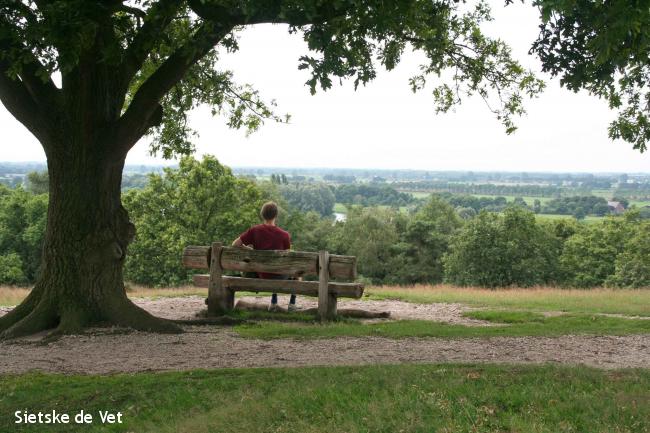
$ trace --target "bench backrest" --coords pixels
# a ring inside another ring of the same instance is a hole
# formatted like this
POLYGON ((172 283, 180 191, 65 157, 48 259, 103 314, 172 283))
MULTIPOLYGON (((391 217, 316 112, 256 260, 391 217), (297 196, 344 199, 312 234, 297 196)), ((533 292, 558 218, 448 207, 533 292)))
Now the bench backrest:
MULTIPOLYGON (((237 247, 223 247, 220 262, 222 269, 227 270, 249 272, 262 272, 273 273, 296 277, 318 276, 318 253, 312 252, 272 250, 255 250, 237 247)), ((356 262, 356 256, 329 255, 329 276, 331 280, 353 280, 357 277, 356 262)), ((210 246, 187 246, 183 253, 182 262, 185 267, 196 269, 209 269, 211 250, 210 246)))

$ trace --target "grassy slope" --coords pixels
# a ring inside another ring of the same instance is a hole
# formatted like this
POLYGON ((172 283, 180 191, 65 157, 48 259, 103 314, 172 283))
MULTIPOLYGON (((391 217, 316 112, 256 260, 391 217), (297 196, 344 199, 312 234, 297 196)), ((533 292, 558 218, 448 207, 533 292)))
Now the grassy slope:
POLYGON ((394 286, 372 287, 365 290, 370 299, 396 299, 418 303, 461 303, 478 307, 511 308, 538 311, 561 311, 581 313, 614 313, 629 315, 650 316, 650 290, 614 289, 594 289, 584 290, 576 289, 536 288, 502 289, 496 290, 477 288, 463 288, 445 285, 421 285, 412 287, 402 287, 394 286))
POLYGON ((191 432, 246 432, 347 432, 405 432, 549 432, 647 432, 650 426, 650 370, 600 371, 582 367, 464 365, 404 365, 400 366, 329 367, 314 368, 201 371, 105 376, 72 376, 33 374, 0 378, 0 431, 66 432, 129 431, 142 433, 191 432), (21 430, 14 425, 13 412, 20 408, 44 411, 54 409, 73 413, 81 408, 97 417, 97 410, 122 411, 125 424, 108 427, 97 424, 82 426, 37 426, 21 430))
POLYGON ((425 337, 456 338, 513 336, 547 336, 572 335, 609 335, 650 334, 650 320, 635 320, 623 318, 573 314, 546 318, 542 315, 530 312, 490 311, 479 311, 466 314, 471 317, 488 321, 504 326, 466 326, 419 320, 402 320, 393 322, 365 324, 355 321, 336 322, 327 324, 272 322, 261 324, 244 324, 234 328, 243 337, 267 339, 282 338, 330 338, 346 336, 379 336, 389 338, 425 337))

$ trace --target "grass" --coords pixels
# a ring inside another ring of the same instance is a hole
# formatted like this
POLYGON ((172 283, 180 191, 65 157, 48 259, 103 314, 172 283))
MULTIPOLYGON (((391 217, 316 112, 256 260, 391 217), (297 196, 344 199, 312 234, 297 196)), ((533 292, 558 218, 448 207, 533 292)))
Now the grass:
POLYGON ((370 299, 394 299, 417 303, 460 303, 476 307, 503 308, 537 311, 560 311, 578 313, 604 313, 646 316, 650 316, 650 290, 616 289, 587 289, 583 290, 540 287, 536 288, 485 289, 481 288, 463 288, 446 285, 420 285, 411 287, 388 286, 378 287, 371 287, 366 290, 366 296, 370 299))
MULTIPOLYGON (((560 311, 578 313, 604 313, 645 316, 650 316, 650 290, 614 289, 567 289, 542 287, 534 288, 485 289, 481 288, 464 288, 446 285, 419 285, 411 287, 393 286, 370 287, 366 289, 365 299, 378 300, 393 299, 416 303, 460 303, 477 307, 502 308, 537 311, 560 311)), ((130 298, 145 297, 149 298, 193 296, 206 296, 207 289, 188 286, 176 288, 149 288, 133 285, 128 292, 130 298)), ((0 285, 0 306, 10 306, 19 304, 29 292, 29 288, 18 288, 0 285)), ((237 296, 253 295, 253 293, 237 292, 237 296)))
MULTIPOLYGON (((132 286, 127 291, 129 298, 139 298, 144 297, 151 298, 172 297, 193 296, 191 295, 206 296, 208 289, 189 286, 185 287, 169 288, 152 288, 140 286, 132 286)), ((29 293, 32 288, 22 287, 0 286, 0 306, 13 306, 19 304, 29 293)))
MULTIPOLYGON (((348 209, 346 205, 342 203, 335 203, 333 209, 334 213, 340 213, 345 215, 348 213, 348 209)), ((398 210, 402 213, 408 213, 410 207, 406 206, 400 206, 398 210)), ((384 209, 391 209, 392 207, 388 205, 378 205, 377 208, 384 209)))
POLYGON ((634 205, 638 207, 641 207, 650 206, 650 200, 630 200, 630 205, 634 205))
POLYGON ((468 317, 484 320, 503 326, 467 326, 420 320, 404 320, 382 323, 363 324, 357 321, 336 322, 325 324, 306 323, 298 324, 272 322, 263 324, 245 324, 234 328, 242 337, 264 339, 287 338, 307 339, 324 338, 373 336, 397 339, 410 337, 463 338, 478 338, 508 336, 549 336, 572 335, 611 335, 650 334, 650 320, 620 318, 581 314, 571 314, 552 317, 545 317, 540 314, 529 312, 479 311, 466 314, 468 317))
POLYGON ((31 289, 22 287, 0 286, 0 306, 13 306, 19 304, 29 293, 31 289))
POLYGON ((383 433, 518 432, 534 433, 597 432, 642 433, 650 428, 650 370, 620 370, 606 371, 580 367, 489 365, 389 365, 385 366, 293 368, 287 369, 238 369, 101 376, 73 376, 38 374, 0 377, 0 432, 139 432, 248 433, 253 432, 346 433, 369 432, 383 433), (93 415, 95 422, 90 425, 51 425, 15 426, 13 412, 27 408, 32 411, 56 410, 73 414, 82 409, 93 415), (124 424, 102 425, 97 421, 99 410, 121 412, 124 424))
MULTIPOLYGON (((570 215, 558 214, 535 214, 536 218, 540 220, 556 219, 568 219, 575 220, 575 217, 570 215)), ((587 215, 582 221, 589 223, 593 223, 601 221, 606 217, 601 216, 587 215)))
POLYGON ((176 287, 170 288, 163 288, 147 287, 135 285, 131 285, 127 290, 128 297, 133 298, 144 298, 142 297, 151 298, 175 297, 192 296, 207 296, 207 288, 203 288, 191 286, 176 287))

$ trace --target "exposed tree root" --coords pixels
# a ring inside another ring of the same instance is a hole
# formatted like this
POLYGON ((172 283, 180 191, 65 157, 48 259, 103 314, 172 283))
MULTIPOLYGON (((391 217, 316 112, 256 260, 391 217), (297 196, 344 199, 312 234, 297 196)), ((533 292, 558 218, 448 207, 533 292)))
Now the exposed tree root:
POLYGON ((18 320, 0 334, 0 340, 16 338, 37 333, 45 330, 50 329, 56 325, 57 318, 52 307, 44 302, 40 302, 30 313, 18 320))
POLYGON ((154 316, 136 305, 127 298, 118 298, 112 305, 108 306, 105 312, 105 318, 110 324, 142 331, 164 333, 182 333, 183 329, 172 321, 154 316))
POLYGON ((24 299, 22 303, 17 306, 6 314, 0 318, 0 335, 32 312, 38 303, 39 298, 33 289, 28 296, 24 299))
POLYGON ((25 336, 47 330, 52 330, 44 340, 53 341, 64 335, 82 333, 85 328, 97 324, 111 325, 143 331, 163 333, 183 333, 182 328, 172 321, 154 316, 134 304, 126 297, 117 299, 100 307, 100 312, 92 317, 81 308, 69 306, 61 312, 56 306, 42 300, 38 303, 39 296, 32 296, 34 289, 27 298, 13 310, 0 318, 0 340, 6 340, 25 336))

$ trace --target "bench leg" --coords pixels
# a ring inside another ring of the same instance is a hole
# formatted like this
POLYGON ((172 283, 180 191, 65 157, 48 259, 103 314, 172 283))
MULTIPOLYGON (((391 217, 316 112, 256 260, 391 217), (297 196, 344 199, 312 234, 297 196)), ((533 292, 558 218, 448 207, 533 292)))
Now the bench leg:
MULTIPOLYGON (((329 292, 329 263, 330 259, 328 251, 319 251, 318 256, 318 318, 321 320, 326 320, 330 318, 330 308, 332 295, 329 292)), ((334 308, 336 308, 336 299, 334 302, 334 308)))
POLYGON ((208 316, 211 317, 221 315, 233 309, 234 307, 234 291, 223 286, 222 275, 221 260, 222 244, 216 242, 212 244, 210 263, 210 276, 208 294, 208 316))
POLYGON ((331 319, 330 320, 335 318, 337 314, 337 296, 334 294, 328 294, 327 316, 327 319, 331 319))
POLYGON ((208 316, 211 317, 222 315, 234 309, 234 304, 235 292, 226 288, 216 289, 213 298, 208 293, 208 316))

